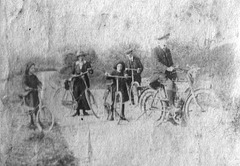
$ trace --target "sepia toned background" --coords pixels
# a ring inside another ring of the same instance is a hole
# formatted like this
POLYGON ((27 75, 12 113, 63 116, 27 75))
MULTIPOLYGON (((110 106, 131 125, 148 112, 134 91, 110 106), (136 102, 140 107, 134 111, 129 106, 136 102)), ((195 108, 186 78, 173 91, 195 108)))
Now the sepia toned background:
MULTIPOLYGON (((151 74, 151 51, 156 45, 156 38, 171 33, 168 43, 175 63, 183 67, 189 64, 197 64, 201 69, 201 73, 198 79, 199 86, 211 84, 215 92, 221 99, 226 113, 225 122, 216 132, 208 133, 169 124, 157 128, 153 127, 151 121, 130 122, 129 124, 120 127, 112 124, 102 122, 90 124, 94 160, 92 165, 236 165, 240 164, 239 152, 240 141, 238 137, 240 124, 238 110, 239 106, 240 74, 239 70, 240 60, 239 20, 240 16, 240 2, 236 0, 142 0, 17 0, 0 0, 0 97, 2 98, 7 95, 14 99, 21 87, 20 80, 25 63, 30 60, 35 62, 40 71, 38 75, 45 85, 46 97, 54 92, 48 85, 62 78, 57 74, 67 63, 64 57, 69 53, 74 53, 79 50, 89 53, 95 73, 91 77, 92 87, 100 103, 102 98, 101 94, 104 87, 104 79, 103 75, 105 71, 110 71, 114 62, 119 59, 125 59, 124 51, 129 48, 135 48, 134 54, 140 57, 145 67, 143 74, 144 79, 147 80, 151 74)), ((33 147, 40 146, 37 142, 39 135, 34 135, 35 142, 24 142, 25 137, 16 142, 16 138, 24 133, 31 136, 30 131, 15 131, 11 126, 11 116, 14 112, 14 104, 8 102, 8 108, 2 101, 1 106, 0 161, 8 163, 14 163, 11 156, 18 155, 15 151, 19 150, 25 158, 21 159, 31 165, 44 160, 43 156, 54 156, 56 161, 60 159, 74 163, 82 163, 81 159, 86 157, 88 145, 88 125, 75 119, 68 118, 63 122, 59 122, 59 127, 54 132, 47 140, 58 138, 53 144, 60 149, 51 150, 50 155, 38 151, 33 153, 33 147), (29 154, 24 154, 24 147, 29 147, 29 154), (37 159, 35 160, 25 159, 28 155, 37 159), (64 150, 64 154, 59 152, 64 150)), ((57 117, 63 115, 57 110, 53 110, 57 117)), ((42 146, 46 144, 43 140, 42 146)))

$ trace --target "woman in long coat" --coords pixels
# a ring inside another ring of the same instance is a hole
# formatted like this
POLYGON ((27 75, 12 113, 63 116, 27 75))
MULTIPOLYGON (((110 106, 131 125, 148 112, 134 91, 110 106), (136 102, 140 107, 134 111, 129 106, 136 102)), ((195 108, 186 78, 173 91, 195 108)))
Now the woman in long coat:
MULTIPOLYGON (((89 78, 87 74, 84 74, 83 78, 81 77, 74 77, 72 81, 73 81, 73 94, 76 101, 77 99, 78 105, 78 106, 74 115, 72 115, 73 117, 78 115, 79 117, 80 113, 80 108, 83 112, 83 115, 87 115, 89 114, 85 111, 88 110, 90 110, 90 108, 85 95, 84 91, 86 88, 85 84, 83 79, 85 79, 88 88, 90 87, 90 83, 89 78)), ((78 53, 77 54, 78 61, 77 61, 73 64, 72 73, 72 74, 77 75, 78 75, 87 71, 91 74, 93 73, 93 69, 91 68, 91 64, 85 60, 85 58, 86 54, 82 52, 78 53)))
MULTIPOLYGON (((35 112, 35 116, 36 114, 38 109, 37 107, 39 104, 38 90, 40 87, 40 89, 42 88, 42 84, 34 73, 35 69, 35 64, 32 62, 28 62, 26 66, 22 81, 22 86, 24 90, 26 95, 25 98, 25 103, 27 106, 36 108, 35 112)), ((34 126, 33 115, 32 113, 31 116, 30 127, 33 126, 34 126)))
MULTIPOLYGON (((112 100, 111 111, 111 115, 110 120, 114 120, 113 115, 114 106, 115 94, 117 89, 116 84, 116 79, 115 77, 111 77, 111 75, 114 76, 124 76, 125 66, 124 62, 120 61, 116 63, 113 68, 114 68, 114 71, 111 72, 110 77, 108 73, 106 73, 107 79, 111 79, 113 80, 112 89, 112 100)), ((127 88, 126 81, 128 80, 125 78, 119 78, 119 90, 122 94, 123 100, 122 108, 120 117, 121 117, 122 120, 126 120, 125 115, 125 105, 124 103, 129 100, 129 98, 127 88)))

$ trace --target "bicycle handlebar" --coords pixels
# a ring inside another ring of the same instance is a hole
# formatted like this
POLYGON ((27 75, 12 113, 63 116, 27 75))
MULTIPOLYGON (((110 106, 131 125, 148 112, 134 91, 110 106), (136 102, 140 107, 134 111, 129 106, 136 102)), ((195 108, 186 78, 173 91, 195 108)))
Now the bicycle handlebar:
POLYGON ((132 68, 125 68, 125 70, 137 71, 139 71, 137 70, 141 68, 136 69, 132 68))
POLYGON ((122 78, 132 78, 130 76, 124 77, 126 76, 119 76, 111 75, 107 75, 107 77, 122 78))
POLYGON ((82 73, 78 75, 72 75, 71 78, 80 77, 88 73, 90 71, 86 70, 88 71, 82 73))

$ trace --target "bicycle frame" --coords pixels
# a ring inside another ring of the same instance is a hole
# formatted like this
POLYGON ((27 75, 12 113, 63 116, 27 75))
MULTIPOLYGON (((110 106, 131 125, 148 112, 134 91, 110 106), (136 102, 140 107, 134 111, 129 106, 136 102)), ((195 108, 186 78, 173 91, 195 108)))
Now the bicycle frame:
POLYGON ((191 95, 192 95, 195 103, 203 112, 205 110, 198 104, 195 94, 193 87, 193 86, 195 79, 195 75, 196 73, 200 68, 193 66, 191 66, 190 69, 186 69, 176 68, 181 71, 182 71, 186 74, 187 80, 189 86, 186 90, 186 93, 189 88, 190 90, 190 91, 187 98, 186 97, 186 102, 191 95))
MULTIPOLYGON (((116 98, 118 94, 121 94, 122 97, 122 94, 120 90, 119 92, 119 78, 130 78, 128 77, 120 76, 108 75, 108 77, 111 77, 116 78, 116 90, 114 100, 114 111, 115 109, 114 113, 114 117, 116 117, 116 98)), ((120 114, 119 115, 120 117, 120 114)))

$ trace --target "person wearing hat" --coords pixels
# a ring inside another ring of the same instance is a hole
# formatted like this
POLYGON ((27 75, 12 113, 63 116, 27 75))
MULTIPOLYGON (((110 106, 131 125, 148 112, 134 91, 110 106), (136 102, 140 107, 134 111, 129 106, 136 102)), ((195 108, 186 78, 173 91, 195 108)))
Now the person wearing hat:
MULTIPOLYGON (((137 70, 133 72, 134 81, 138 82, 140 86, 141 84, 141 74, 144 68, 142 63, 141 62, 140 58, 137 57, 133 55, 133 49, 130 49, 125 52, 125 53, 127 57, 127 60, 125 64, 126 64, 126 68, 135 69, 137 70)), ((130 70, 126 70, 126 73, 128 76, 132 76, 132 71, 130 70)), ((127 83, 130 88, 131 86, 131 82, 133 81, 131 78, 127 80, 127 83)), ((132 98, 134 100, 133 95, 131 92, 132 98)), ((133 103, 134 105, 134 101, 131 101, 133 103)))
POLYGON ((170 34, 167 34, 160 38, 157 38, 157 46, 153 49, 152 53, 154 70, 153 68, 153 75, 150 82, 152 82, 149 84, 154 84, 154 82, 159 81, 159 77, 165 77, 166 79, 165 85, 170 107, 172 106, 174 102, 175 93, 175 86, 173 81, 177 78, 176 72, 174 69, 174 64, 172 58, 171 52, 169 48, 167 48, 167 39, 169 38, 170 34), (161 74, 158 73, 160 72, 161 74))
MULTIPOLYGON (((37 76, 34 74, 35 70, 35 64, 32 62, 28 62, 26 65, 25 71, 22 80, 22 87, 24 91, 25 101, 26 106, 32 107, 36 108, 36 109, 34 112, 36 117, 37 111, 37 107, 39 105, 39 101, 38 90, 42 88, 42 84, 39 80, 37 76)), ((34 123, 34 115, 32 112, 30 115, 31 118, 29 126, 30 128, 34 128, 36 127, 34 123)))
MULTIPOLYGON (((125 65, 123 61, 118 61, 113 67, 114 71, 111 72, 111 74, 107 73, 105 73, 107 79, 109 80, 113 80, 112 87, 112 98, 111 111, 110 119, 108 120, 114 120, 113 114, 114 108, 114 104, 116 89, 117 91, 116 84, 116 78, 110 76, 122 76, 126 75, 124 73, 125 69, 125 65)), ((127 88, 126 82, 126 78, 119 78, 119 91, 121 91, 123 99, 122 110, 121 109, 121 114, 120 116, 122 120, 126 120, 125 113, 125 104, 123 104, 129 100, 129 98, 127 88)))
MULTIPOLYGON (((79 117, 80 115, 80 108, 83 112, 83 115, 87 115, 89 114, 85 111, 88 110, 90 110, 90 108, 86 98, 85 93, 83 93, 86 88, 83 79, 85 79, 88 89, 90 87, 90 83, 89 78, 87 74, 83 74, 85 75, 82 77, 75 77, 72 79, 73 83, 73 94, 75 99, 77 99, 78 105, 77 109, 76 107, 76 112, 73 116, 72 114, 73 117, 78 115, 79 117), (79 99, 79 97, 82 93, 84 95, 83 97, 79 99)), ((85 60, 86 53, 85 55, 85 53, 81 51, 82 52, 77 52, 77 61, 73 63, 72 68, 72 74, 77 75, 79 75, 87 71, 91 74, 93 74, 93 70, 90 63, 85 60)))

